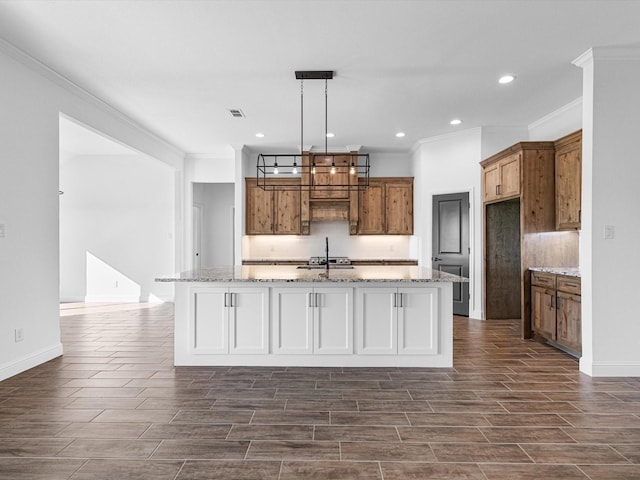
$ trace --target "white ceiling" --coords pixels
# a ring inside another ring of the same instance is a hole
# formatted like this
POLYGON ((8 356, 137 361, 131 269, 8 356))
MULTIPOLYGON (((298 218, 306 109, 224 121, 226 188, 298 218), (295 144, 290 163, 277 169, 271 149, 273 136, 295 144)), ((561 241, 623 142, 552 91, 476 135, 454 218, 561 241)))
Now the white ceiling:
MULTIPOLYGON (((439 0, 407 1, 360 0, 68 1, 1 0, 0 5, 0 36, 102 99, 187 153, 205 153, 219 149, 221 145, 248 145, 255 149, 296 151, 300 141, 300 86, 294 75, 295 70, 334 70, 337 76, 329 82, 329 131, 337 134, 330 146, 363 145, 363 151, 408 150, 419 139, 477 126, 524 126, 581 96, 581 71, 570 62, 592 46, 640 45, 640 2, 631 0, 439 0), (513 72, 518 79, 507 87, 496 84, 498 76, 513 72), (231 118, 227 108, 242 108, 247 118, 231 118), (448 124, 456 116, 465 122, 456 128, 448 124), (406 131, 406 138, 396 139, 395 132, 406 131), (262 140, 255 137, 257 131, 266 134, 262 140)), ((324 84, 318 80, 305 82, 305 144, 324 144, 324 84)))

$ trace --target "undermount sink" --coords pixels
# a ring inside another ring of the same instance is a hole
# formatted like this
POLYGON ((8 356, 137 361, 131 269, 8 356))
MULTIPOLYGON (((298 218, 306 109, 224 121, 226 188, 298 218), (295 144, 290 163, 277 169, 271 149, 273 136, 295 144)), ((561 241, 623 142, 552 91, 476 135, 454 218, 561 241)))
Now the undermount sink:
MULTIPOLYGON (((327 269, 326 265, 301 265, 296 267, 298 268, 296 269, 318 270, 325 270, 327 269)), ((329 267, 330 270, 335 269, 352 269, 355 267, 351 265, 334 264, 330 264, 329 267)))

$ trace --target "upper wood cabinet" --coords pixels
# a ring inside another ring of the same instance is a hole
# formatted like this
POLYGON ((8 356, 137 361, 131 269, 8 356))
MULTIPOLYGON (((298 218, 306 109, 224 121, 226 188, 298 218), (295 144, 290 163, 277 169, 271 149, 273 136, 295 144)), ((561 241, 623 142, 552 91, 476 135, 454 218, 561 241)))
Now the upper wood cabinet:
POLYGON ((385 209, 386 213, 385 217, 386 229, 386 234, 405 235, 413 235, 413 179, 401 181, 390 181, 385 184, 385 209))
POLYGON ((555 158, 555 181, 556 203, 556 230, 579 230, 581 226, 581 180, 582 164, 581 160, 582 146, 581 137, 582 131, 580 130, 557 140, 555 144, 556 151, 555 158))
MULTIPOLYGON (((246 196, 245 231, 246 235, 283 234, 301 234, 300 213, 300 189, 277 187, 273 190, 265 190, 258 186, 255 178, 246 178, 246 196)), ((292 186, 299 180, 292 179, 292 186)))
POLYGON ((370 234, 413 235, 413 177, 379 177, 370 179, 370 184, 368 189, 360 191, 358 201, 359 205, 358 226, 357 233, 365 235, 370 234))
POLYGON ((350 181, 349 176, 349 156, 338 156, 326 157, 317 154, 312 156, 313 161, 317 168, 316 172, 313 176, 313 183, 318 187, 310 189, 310 199, 330 199, 334 200, 338 199, 349 200, 349 190, 348 186, 350 181), (334 163, 335 173, 331 173, 332 159, 334 163), (346 187, 340 187, 341 184, 346 187))
POLYGON ((497 159, 495 161, 483 164, 483 198, 485 202, 500 200, 518 196, 521 192, 521 170, 522 152, 515 152, 511 154, 497 159))

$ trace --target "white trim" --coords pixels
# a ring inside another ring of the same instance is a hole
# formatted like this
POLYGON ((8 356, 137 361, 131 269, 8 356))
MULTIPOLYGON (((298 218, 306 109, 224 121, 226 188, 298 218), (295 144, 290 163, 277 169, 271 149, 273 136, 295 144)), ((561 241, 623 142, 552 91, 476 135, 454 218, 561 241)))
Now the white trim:
MULTIPOLYGON (((146 136, 159 143, 166 148, 179 157, 184 158, 185 152, 158 135, 154 133, 146 127, 115 108, 108 103, 84 88, 62 75, 34 57, 25 52, 3 38, 0 38, 0 51, 64 89, 70 93, 95 106, 106 113, 115 117, 137 130, 141 134, 146 136)), ((175 168, 179 168, 179 165, 171 165, 175 168)), ((132 148, 129 144, 127 147, 132 148)))
POLYGON ((640 377, 640 362, 605 362, 595 362, 589 363, 580 359, 580 370, 581 372, 594 377, 640 377))
POLYGON ((578 98, 567 104, 555 110, 548 114, 533 122, 527 126, 528 130, 534 129, 543 124, 556 117, 561 115, 577 106, 582 104, 582 97, 578 97, 578 98))
POLYGON ((70 295, 72 296, 68 296, 60 297, 59 302, 62 303, 80 303, 85 301, 85 297, 81 295, 76 295, 78 296, 70 295))
POLYGON ((435 136, 422 139, 416 141, 409 151, 410 154, 414 154, 421 146, 425 144, 448 140, 463 135, 468 135, 473 132, 478 131, 481 135, 483 127, 475 127, 469 129, 453 132, 435 136))
POLYGON ((142 302, 141 296, 131 295, 89 295, 84 297, 84 302, 87 303, 138 303, 142 302))
POLYGON ((63 355, 63 344, 59 342, 53 345, 28 354, 0 365, 0 381, 1 381, 42 364, 48 361, 63 355))

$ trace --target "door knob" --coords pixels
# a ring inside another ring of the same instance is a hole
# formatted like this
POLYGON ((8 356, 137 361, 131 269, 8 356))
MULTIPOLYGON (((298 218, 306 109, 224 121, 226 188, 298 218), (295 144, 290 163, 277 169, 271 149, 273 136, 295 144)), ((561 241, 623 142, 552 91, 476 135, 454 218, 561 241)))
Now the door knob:
POLYGON ((432 257, 432 261, 442 261, 442 259, 438 257, 432 257))

